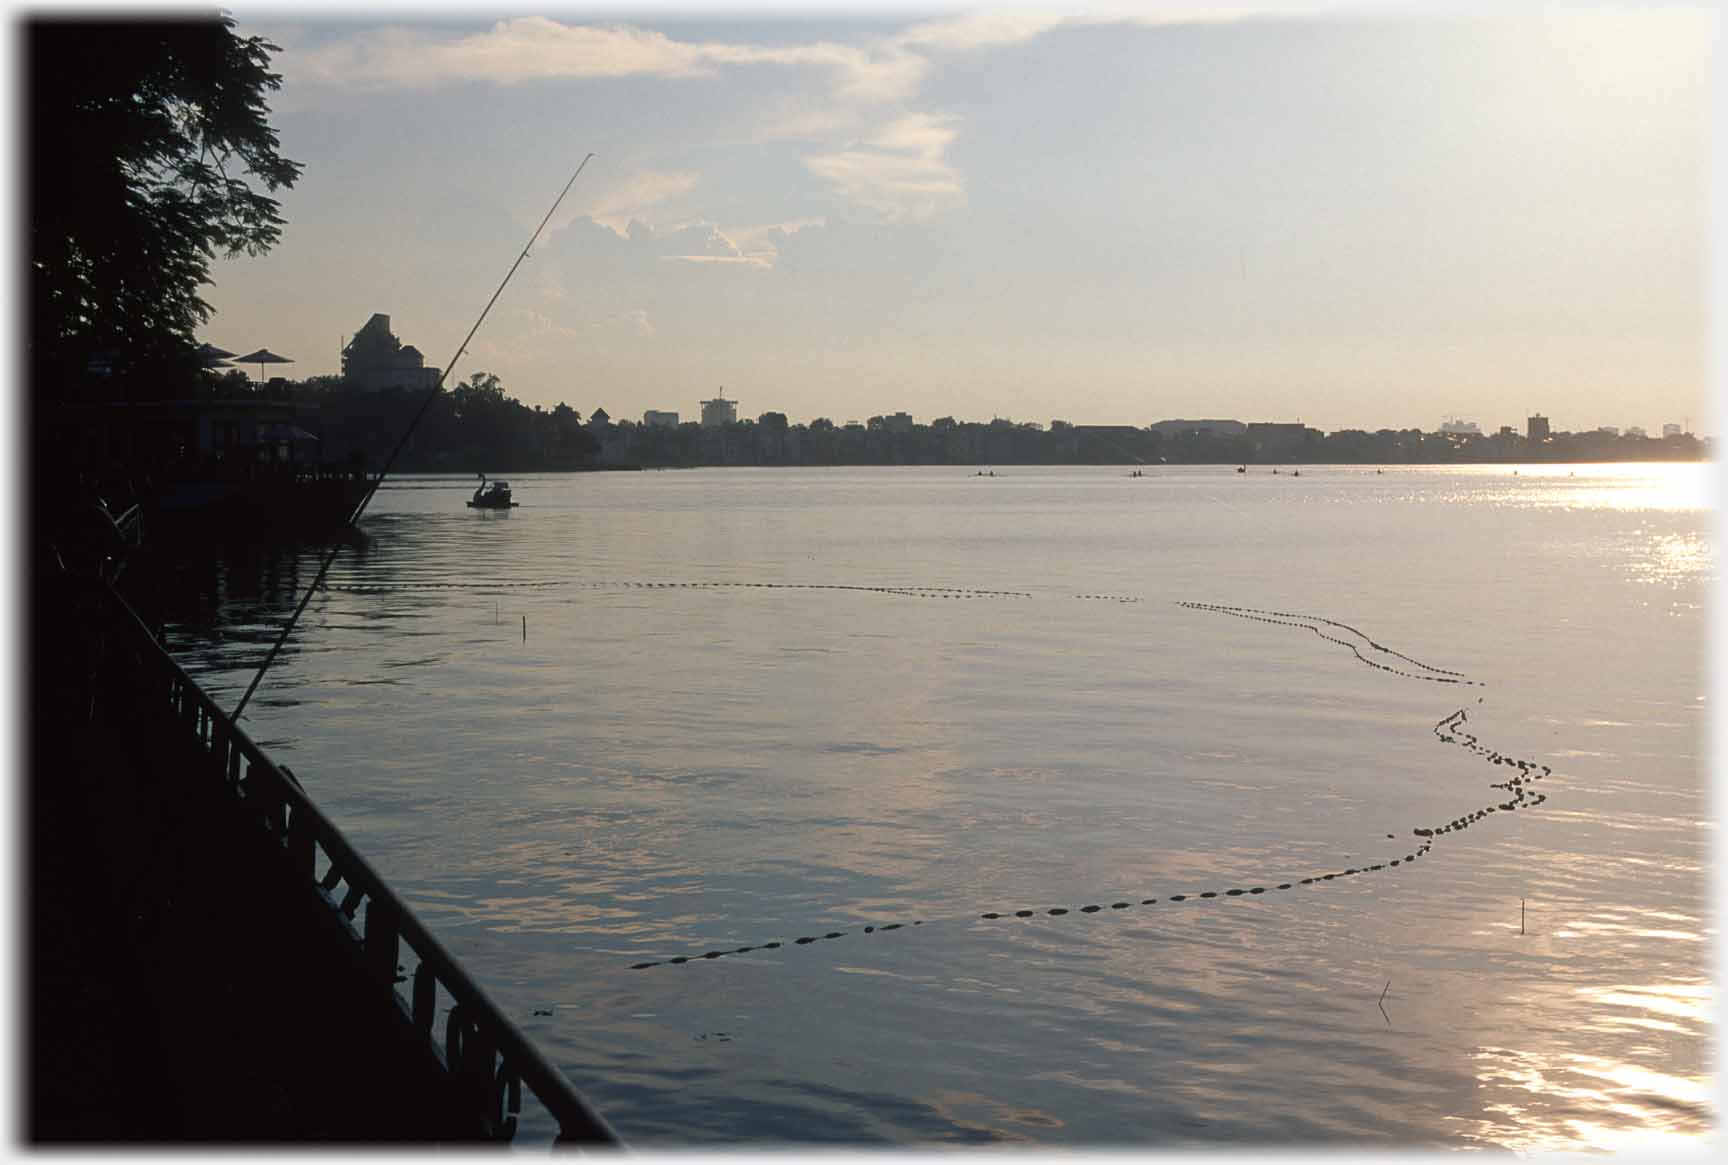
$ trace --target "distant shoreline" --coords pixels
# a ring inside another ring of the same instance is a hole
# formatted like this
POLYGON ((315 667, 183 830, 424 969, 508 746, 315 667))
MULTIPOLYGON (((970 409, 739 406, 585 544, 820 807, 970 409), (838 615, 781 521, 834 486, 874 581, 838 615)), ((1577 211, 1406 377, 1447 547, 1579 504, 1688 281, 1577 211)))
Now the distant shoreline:
MULTIPOLYGON (((764 469, 953 469, 971 477, 980 469, 1072 468, 1161 470, 1195 468, 1233 469, 1244 464, 1249 475, 1293 468, 1335 469, 1371 474, 1376 471, 1415 468, 1489 466, 1518 469, 1526 467, 1549 470, 1556 468, 1613 465, 1714 464, 1712 457, 1543 461, 1516 460, 1500 461, 1420 461, 1375 463, 1325 461, 1145 463, 1141 462, 993 462, 986 464, 935 462, 886 464, 874 462, 851 462, 784 464, 621 465, 499 468, 488 476, 532 474, 574 474, 711 469, 759 470, 764 469)), ((393 470, 391 478, 436 476, 468 479, 476 471, 429 467, 410 467, 393 470)))

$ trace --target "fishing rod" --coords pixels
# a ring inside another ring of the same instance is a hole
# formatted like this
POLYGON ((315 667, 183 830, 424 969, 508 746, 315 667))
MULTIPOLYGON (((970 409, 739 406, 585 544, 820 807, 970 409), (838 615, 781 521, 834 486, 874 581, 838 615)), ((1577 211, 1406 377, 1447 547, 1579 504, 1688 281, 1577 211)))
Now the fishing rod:
MULTIPOLYGON (((469 344, 582 171, 595 154, 591 151, 582 160, 479 315, 472 327, 426 396, 379 472, 347 519, 347 524, 351 526, 357 522, 442 387, 451 370, 465 352, 469 344)), ((247 704, 316 592, 321 586, 342 545, 339 541, 325 557, 318 572, 229 718, 237 722, 247 704)))

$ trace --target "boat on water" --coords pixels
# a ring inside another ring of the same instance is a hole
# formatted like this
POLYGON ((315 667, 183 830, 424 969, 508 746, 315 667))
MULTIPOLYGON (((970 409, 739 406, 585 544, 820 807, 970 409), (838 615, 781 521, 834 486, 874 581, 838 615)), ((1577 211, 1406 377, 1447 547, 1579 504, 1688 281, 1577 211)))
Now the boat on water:
POLYGON ((520 504, 513 501, 511 487, 507 481, 495 480, 488 483, 485 475, 481 474, 481 484, 476 489, 472 497, 466 504, 471 508, 494 509, 508 509, 520 504))

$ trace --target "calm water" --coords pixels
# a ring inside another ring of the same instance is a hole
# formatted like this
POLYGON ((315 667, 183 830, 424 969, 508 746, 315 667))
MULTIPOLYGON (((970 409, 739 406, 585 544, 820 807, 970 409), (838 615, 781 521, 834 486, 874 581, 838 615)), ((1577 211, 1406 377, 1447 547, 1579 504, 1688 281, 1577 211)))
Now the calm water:
MULTIPOLYGON (((1541 1150, 1696 1144, 1715 1123, 1703 611, 1715 575, 1709 466, 1305 468, 1300 478, 1224 467, 1004 469, 992 480, 949 468, 730 470, 517 477, 515 512, 466 510, 470 479, 407 478, 375 498, 361 551, 345 552, 247 714, 247 731, 293 768, 318 800, 626 1137, 640 1147, 778 1142, 920 1145, 1370 1145, 1541 1150)), ((179 657, 230 707, 316 566, 310 552, 188 570, 170 636, 179 657)), ((550 1122, 531 1110, 523 1140, 549 1139, 550 1122)))

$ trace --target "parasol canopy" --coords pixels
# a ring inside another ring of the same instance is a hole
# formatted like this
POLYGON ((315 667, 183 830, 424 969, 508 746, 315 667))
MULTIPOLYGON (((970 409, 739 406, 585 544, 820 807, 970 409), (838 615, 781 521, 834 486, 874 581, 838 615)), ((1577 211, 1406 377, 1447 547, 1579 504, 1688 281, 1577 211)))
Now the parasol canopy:
POLYGON ((257 351, 233 358, 233 363, 244 364, 260 364, 260 381, 264 380, 263 365, 268 364, 279 364, 295 362, 290 358, 273 353, 266 348, 261 348, 257 351))
POLYGON ((227 366, 234 353, 205 342, 197 347, 196 353, 200 360, 203 367, 208 368, 227 366))

